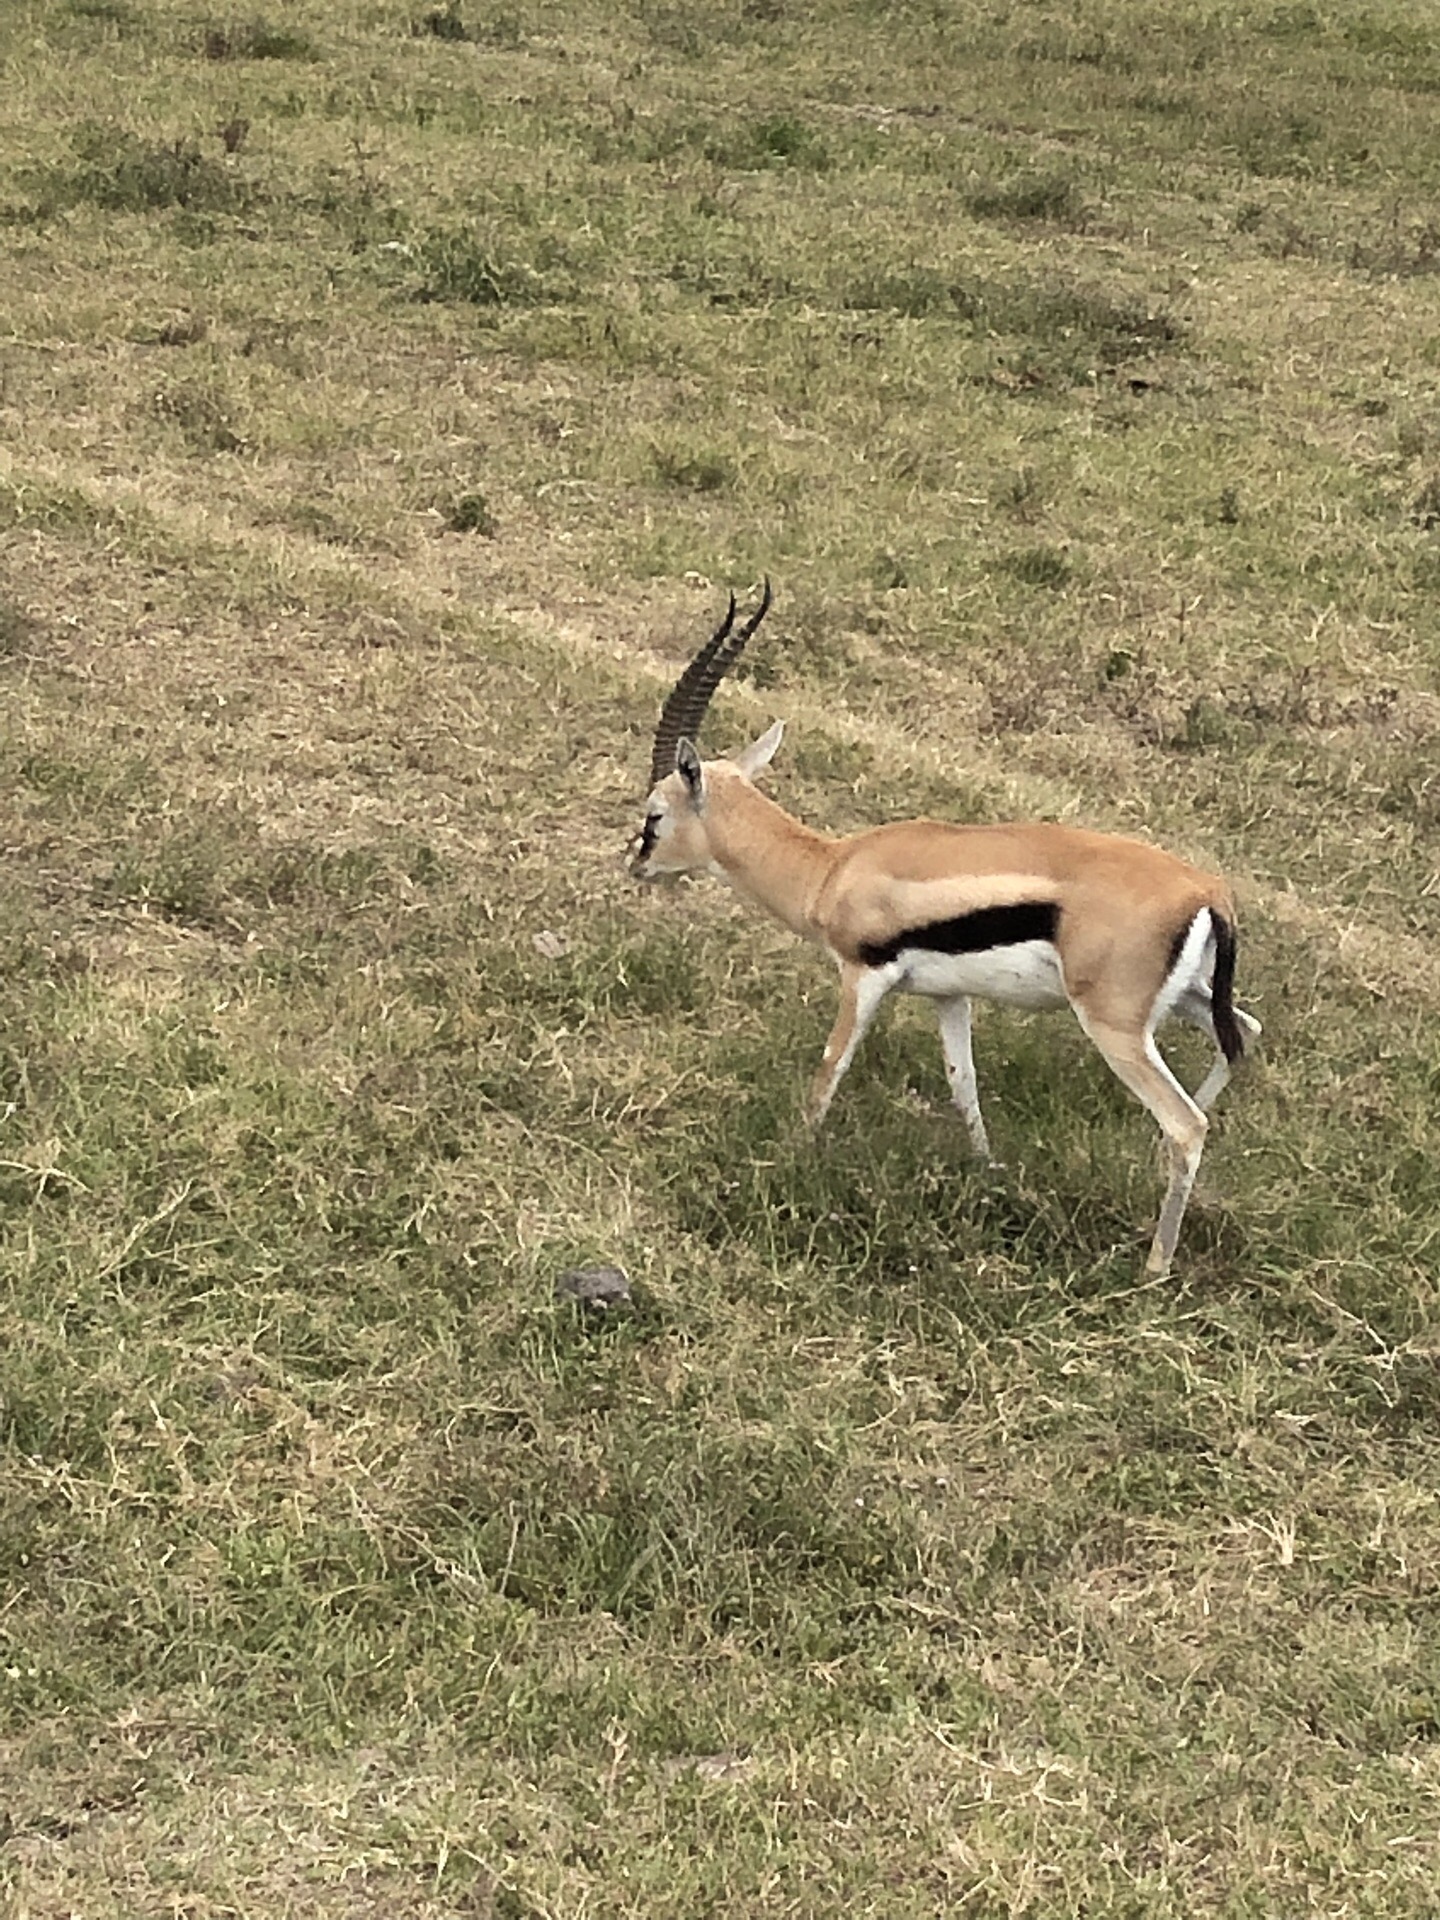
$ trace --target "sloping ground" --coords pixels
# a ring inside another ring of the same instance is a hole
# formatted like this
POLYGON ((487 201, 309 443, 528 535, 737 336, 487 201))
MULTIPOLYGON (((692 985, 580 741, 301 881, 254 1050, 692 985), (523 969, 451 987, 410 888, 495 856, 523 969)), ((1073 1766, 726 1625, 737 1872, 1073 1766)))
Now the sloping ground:
POLYGON ((14 8, 1 25, 0 914, 0 1883, 20 1914, 1375 1914, 1430 1914, 1436 1901, 1438 1131, 1440 343, 1433 104, 1440 77, 1423 8, 1185 12, 745 6, 409 11, 359 3, 256 19, 155 4, 14 8), (706 886, 639 896, 622 877, 657 701, 722 597, 765 570, 780 597, 744 679, 716 702, 715 742, 789 718, 776 793, 836 830, 917 808, 964 818, 1036 812, 1149 834, 1235 875, 1243 911, 1242 984, 1267 1044, 1227 1097, 1171 1283, 1138 1284, 1158 1184, 1146 1125, 1065 1021, 983 1020, 978 1057, 1002 1178, 966 1162, 922 1011, 901 1008, 858 1066, 818 1149, 796 1127, 834 989, 813 958, 706 886), (594 1324, 552 1298, 557 1272, 596 1259, 629 1269, 634 1309, 594 1324))

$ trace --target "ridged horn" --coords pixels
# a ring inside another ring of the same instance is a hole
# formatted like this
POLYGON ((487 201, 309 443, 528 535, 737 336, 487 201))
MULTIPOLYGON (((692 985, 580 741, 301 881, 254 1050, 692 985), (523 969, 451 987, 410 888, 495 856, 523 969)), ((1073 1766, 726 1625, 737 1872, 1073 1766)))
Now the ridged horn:
POLYGON ((652 788, 675 770, 677 746, 682 738, 695 739, 715 691, 724 675, 733 667, 772 604, 771 584, 765 577, 761 600, 756 610, 737 631, 734 626, 737 604, 732 591, 723 622, 689 663, 664 703, 655 733, 650 780, 652 788))

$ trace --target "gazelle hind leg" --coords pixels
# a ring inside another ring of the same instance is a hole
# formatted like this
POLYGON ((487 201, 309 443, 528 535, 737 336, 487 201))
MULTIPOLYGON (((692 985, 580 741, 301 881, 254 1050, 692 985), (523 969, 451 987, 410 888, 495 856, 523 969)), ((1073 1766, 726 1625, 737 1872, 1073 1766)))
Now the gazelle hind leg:
POLYGON ((962 995, 938 1002, 939 1029, 953 1102, 965 1123, 975 1155, 991 1165, 995 1165, 979 1102, 972 1047, 971 1001, 962 995))
MULTIPOLYGON (((1232 1068, 1219 1046, 1215 1033, 1209 991, 1201 985, 1186 990, 1173 1009, 1174 1015, 1205 1034, 1216 1047, 1217 1060, 1193 1096, 1196 1105, 1206 1113, 1231 1078, 1232 1068)), ((1235 1018, 1248 1043, 1258 1038, 1262 1030, 1260 1022, 1238 1006, 1234 1010, 1235 1018)))
POLYGON ((1097 1023, 1076 1007, 1080 1023, 1117 1077, 1148 1109, 1160 1127, 1170 1147, 1171 1165, 1169 1183, 1146 1264, 1148 1274, 1161 1276, 1168 1271, 1203 1152, 1209 1122, 1200 1106, 1188 1095, 1163 1061, 1148 1030, 1133 1031, 1097 1023))
POLYGON ((824 1119, 841 1080, 885 998, 900 976, 897 968, 868 968, 846 963, 842 965, 840 1005, 818 1069, 811 1084, 806 1113, 807 1125, 816 1129, 824 1119))

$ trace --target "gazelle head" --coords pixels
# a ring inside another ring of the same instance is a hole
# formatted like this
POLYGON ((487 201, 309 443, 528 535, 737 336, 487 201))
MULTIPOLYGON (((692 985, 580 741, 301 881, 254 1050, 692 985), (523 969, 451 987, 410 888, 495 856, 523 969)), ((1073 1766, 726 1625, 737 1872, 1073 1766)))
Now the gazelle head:
POLYGON ((708 869, 712 864, 706 807, 717 775, 721 784, 734 775, 749 783, 772 758, 782 739, 783 723, 777 722, 749 747, 721 762, 702 762, 694 741, 720 679, 732 668, 769 609, 772 597, 767 577, 758 607, 739 629, 735 628, 736 602, 732 592, 722 624, 689 663, 664 703, 654 739, 650 790, 643 827, 629 847, 629 872, 643 880, 708 869))

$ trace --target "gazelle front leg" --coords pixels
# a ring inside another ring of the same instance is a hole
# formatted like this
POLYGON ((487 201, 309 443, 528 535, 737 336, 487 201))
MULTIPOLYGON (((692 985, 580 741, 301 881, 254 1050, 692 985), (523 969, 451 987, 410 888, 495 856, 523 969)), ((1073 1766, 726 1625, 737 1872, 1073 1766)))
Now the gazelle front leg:
POLYGON ((840 1081, 887 994, 899 979, 899 969, 894 966, 872 968, 842 961, 840 1005, 817 1072, 811 1086, 806 1109, 806 1124, 814 1130, 823 1121, 840 1081))
POLYGON ((965 1123, 974 1152, 984 1162, 995 1166, 980 1107, 973 1059, 971 1005, 970 998, 962 995, 939 1002, 938 1013, 940 1034, 953 1101, 965 1123))

